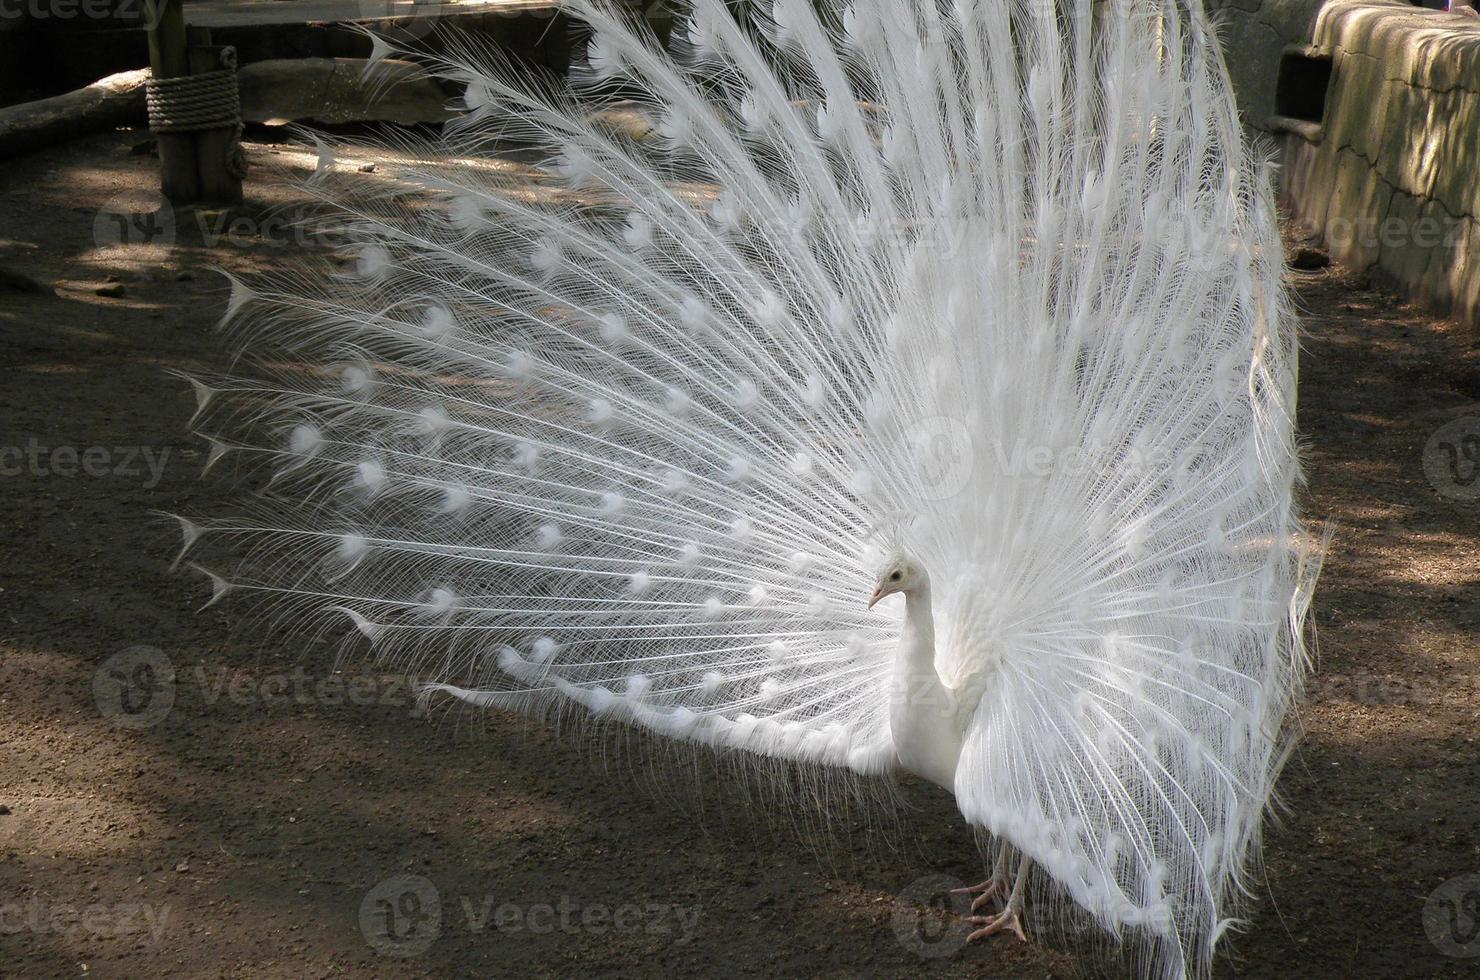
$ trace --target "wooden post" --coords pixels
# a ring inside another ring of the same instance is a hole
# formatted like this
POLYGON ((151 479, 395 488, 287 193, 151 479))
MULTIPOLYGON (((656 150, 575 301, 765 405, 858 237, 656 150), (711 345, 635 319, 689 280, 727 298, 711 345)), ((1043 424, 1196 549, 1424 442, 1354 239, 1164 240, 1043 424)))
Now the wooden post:
MULTIPOLYGON (((182 0, 153 0, 146 7, 153 20, 148 30, 148 42, 151 67, 155 78, 174 78, 189 74, 186 31, 182 0)), ((161 169, 161 192, 172 204, 181 205, 196 202, 200 196, 200 182, 198 177, 194 133, 160 133, 156 135, 161 169)))
MULTIPOLYGON (((242 200, 242 181, 228 169, 227 161, 237 141, 236 126, 194 132, 197 171, 200 199, 215 204, 239 204, 242 200)), ((226 47, 212 45, 210 28, 188 27, 187 31, 189 68, 193 75, 235 67, 234 53, 228 56, 226 47)))
MULTIPOLYGON (((221 204, 239 204, 243 198, 241 180, 231 172, 228 161, 237 139, 236 126, 232 125, 191 132, 162 132, 156 134, 161 166, 161 191, 172 205, 182 206, 204 201, 221 204)), ((209 29, 186 27, 182 0, 148 0, 152 20, 148 32, 151 67, 156 78, 174 78, 234 68, 234 57, 228 61, 225 48, 212 46, 209 29)))

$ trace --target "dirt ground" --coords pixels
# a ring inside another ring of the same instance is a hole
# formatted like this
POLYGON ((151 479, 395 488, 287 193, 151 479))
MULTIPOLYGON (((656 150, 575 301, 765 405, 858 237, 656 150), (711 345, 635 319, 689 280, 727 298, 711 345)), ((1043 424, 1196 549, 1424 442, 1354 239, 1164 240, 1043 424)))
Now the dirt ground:
MULTIPOLYGON (((0 194, 0 494, 0 976, 849 976, 1096 977, 1107 968, 1038 942, 998 938, 961 950, 955 920, 918 906, 940 879, 981 877, 972 837, 945 794, 912 782, 902 788, 896 842, 886 844, 861 813, 846 816, 825 837, 705 768, 641 762, 651 748, 638 738, 621 758, 511 716, 422 715, 404 683, 371 670, 336 673, 329 650, 260 641, 228 603, 196 612, 211 593, 203 578, 170 571, 179 533, 155 512, 220 512, 233 493, 229 462, 201 479, 209 447, 187 433, 193 394, 168 372, 224 363, 212 326, 227 298, 212 265, 234 270, 293 260, 297 247, 275 226, 182 218, 171 227, 120 226, 109 214, 145 209, 157 164, 117 133, 6 163, 0 194)), ((1248 929, 1231 944, 1219 974, 1265 978, 1477 976, 1480 943, 1467 944, 1480 876, 1480 506, 1445 476, 1446 447, 1475 450, 1449 422, 1480 414, 1478 333, 1408 307, 1349 272, 1292 273, 1306 318, 1300 423, 1308 450, 1308 514, 1336 528, 1316 606, 1321 662, 1303 718, 1308 732, 1281 785, 1289 812, 1269 833, 1265 870, 1248 929)), ((303 165, 311 158, 254 142, 253 163, 303 165)))

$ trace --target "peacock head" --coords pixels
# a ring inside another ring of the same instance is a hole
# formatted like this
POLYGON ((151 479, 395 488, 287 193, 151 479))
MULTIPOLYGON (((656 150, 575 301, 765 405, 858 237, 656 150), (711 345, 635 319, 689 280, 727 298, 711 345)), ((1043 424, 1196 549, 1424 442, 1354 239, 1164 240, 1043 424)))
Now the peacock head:
POLYGON ((909 594, 925 586, 928 581, 925 571, 916 561, 902 554, 896 553, 886 559, 878 576, 875 588, 868 603, 869 610, 884 598, 895 593, 909 594))

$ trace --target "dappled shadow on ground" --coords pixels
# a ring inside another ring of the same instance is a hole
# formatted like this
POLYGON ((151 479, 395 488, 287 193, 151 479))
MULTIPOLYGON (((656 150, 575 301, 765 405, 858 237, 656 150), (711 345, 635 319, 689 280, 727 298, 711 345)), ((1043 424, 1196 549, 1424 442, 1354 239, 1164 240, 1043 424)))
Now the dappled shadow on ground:
MULTIPOLYGON (((0 262, 58 290, 2 294, 3 446, 36 447, 36 463, 3 478, 5 563, 0 564, 0 804, 0 900, 36 916, 0 933, 0 960, 21 975, 254 975, 706 975, 1095 976, 1106 966, 1002 939, 933 959, 892 929, 905 887, 926 875, 981 876, 971 834, 944 793, 909 782, 891 807, 835 813, 821 834, 819 813, 779 805, 712 765, 672 759, 650 741, 574 742, 543 726, 498 715, 422 714, 403 682, 309 643, 261 636, 228 605, 196 611, 211 595, 204 580, 167 571, 178 543, 173 523, 153 512, 218 512, 232 491, 230 465, 200 481, 206 448, 185 433, 195 399, 167 370, 222 366, 226 356, 209 330, 227 295, 209 265, 238 271, 291 261, 299 247, 245 234, 208 245, 191 231, 168 243, 99 243, 95 218, 111 197, 148 191, 153 166, 112 136, 20 161, 0 197, 0 262), (170 707, 149 727, 127 727, 98 705, 97 673, 159 655, 174 669, 170 707), (386 955, 365 938, 387 914, 403 922, 426 906, 375 903, 376 886, 403 874, 427 878, 442 908, 436 938, 413 957, 386 955), (629 908, 622 929, 580 918, 629 908), (101 907, 92 929, 56 912, 101 907)), ((1476 563, 1480 508, 1439 494, 1422 467, 1429 437, 1452 419, 1480 414, 1475 336, 1329 271, 1299 280, 1307 316, 1301 405, 1312 517, 1336 528, 1317 605, 1321 667, 1302 715, 1308 734, 1282 785, 1288 812, 1269 832, 1263 893, 1221 973, 1265 977, 1464 975, 1427 939, 1419 916, 1427 895, 1444 880, 1480 871, 1473 848, 1480 811, 1476 563)))

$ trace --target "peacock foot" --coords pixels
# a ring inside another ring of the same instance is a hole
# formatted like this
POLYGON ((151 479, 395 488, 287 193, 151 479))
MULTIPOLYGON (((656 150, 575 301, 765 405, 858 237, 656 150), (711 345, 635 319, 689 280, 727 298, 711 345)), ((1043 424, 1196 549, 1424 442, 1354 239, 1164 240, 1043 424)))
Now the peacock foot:
POLYGON ((1012 931, 1022 942, 1028 942, 1018 910, 1010 906, 997 916, 973 916, 966 918, 968 923, 982 926, 967 936, 967 943, 986 938, 1004 930, 1012 931))
POLYGON ((973 894, 977 896, 972 903, 970 909, 973 913, 989 901, 1002 895, 1005 890, 1005 886, 1003 882, 994 878, 976 885, 952 890, 951 894, 973 894))

